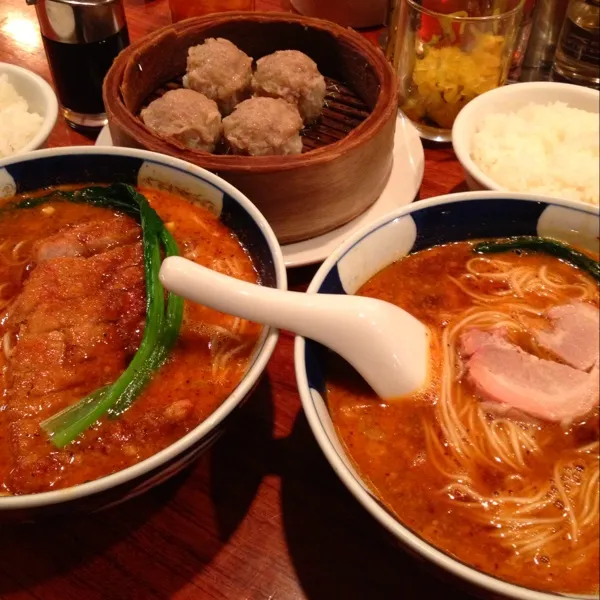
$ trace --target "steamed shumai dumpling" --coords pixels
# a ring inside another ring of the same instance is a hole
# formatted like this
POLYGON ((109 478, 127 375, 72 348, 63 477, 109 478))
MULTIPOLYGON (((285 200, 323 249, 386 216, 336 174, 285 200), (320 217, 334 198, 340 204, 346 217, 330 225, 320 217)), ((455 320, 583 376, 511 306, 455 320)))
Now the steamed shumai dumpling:
POLYGON ((239 103, 232 114, 223 120, 224 136, 230 148, 234 154, 257 156, 274 155, 285 155, 300 154, 302 150, 302 140, 299 133, 303 125, 300 115, 295 106, 288 103, 283 100, 265 97, 254 97, 239 103))
POLYGON ((183 83, 185 87, 196 91, 215 101, 223 115, 229 114, 238 103, 249 96, 252 73, 252 58, 248 56, 231 42, 221 38, 209 38, 202 44, 189 48, 187 62, 187 72, 183 79, 183 83))
POLYGON ((142 110, 140 116, 146 126, 162 137, 173 137, 189 148, 212 152, 221 136, 222 130, 221 116, 216 103, 200 93, 186 89, 175 89, 167 92, 161 97, 150 103, 147 108, 142 110))
POLYGON ((257 68, 252 80, 252 90, 257 95, 283 99, 292 104, 296 105, 305 122, 314 121, 320 114, 323 107, 326 90, 326 84, 324 78, 318 70, 316 63, 306 55, 299 51, 293 50, 282 50, 257 60, 257 68))

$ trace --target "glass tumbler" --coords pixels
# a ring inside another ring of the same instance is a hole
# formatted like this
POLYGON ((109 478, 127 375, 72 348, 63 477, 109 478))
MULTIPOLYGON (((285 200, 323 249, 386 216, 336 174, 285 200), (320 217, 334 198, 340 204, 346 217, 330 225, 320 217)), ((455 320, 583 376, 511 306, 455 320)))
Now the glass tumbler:
POLYGON ((400 108, 416 127, 423 138, 443 142, 450 142, 452 125, 460 109, 472 99, 489 90, 504 85, 512 62, 525 0, 402 0, 393 1, 388 19, 389 31, 386 53, 398 74, 400 90, 400 108))
POLYGON ((102 94, 103 81, 115 58, 129 43, 129 37, 122 0, 28 0, 28 4, 35 4, 44 48, 63 115, 69 125, 75 128, 100 128, 107 123, 102 94))
POLYGON ((255 8, 255 0, 169 0, 170 9, 173 23, 181 20, 193 17, 206 15, 211 13, 215 13, 229 11, 253 11, 255 8))

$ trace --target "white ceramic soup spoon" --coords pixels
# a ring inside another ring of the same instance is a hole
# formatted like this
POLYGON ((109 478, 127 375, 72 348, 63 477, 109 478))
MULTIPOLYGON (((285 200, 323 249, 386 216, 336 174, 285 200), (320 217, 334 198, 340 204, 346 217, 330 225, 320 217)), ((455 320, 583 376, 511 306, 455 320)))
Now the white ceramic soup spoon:
POLYGON ((353 366, 382 399, 398 398, 417 391, 426 385, 429 375, 430 345, 428 328, 407 312, 387 302, 358 296, 328 294, 308 294, 274 289, 241 281, 201 266, 183 257, 169 257, 164 260, 160 272, 160 280, 166 289, 190 300, 231 315, 293 332, 321 343, 337 353, 353 366))

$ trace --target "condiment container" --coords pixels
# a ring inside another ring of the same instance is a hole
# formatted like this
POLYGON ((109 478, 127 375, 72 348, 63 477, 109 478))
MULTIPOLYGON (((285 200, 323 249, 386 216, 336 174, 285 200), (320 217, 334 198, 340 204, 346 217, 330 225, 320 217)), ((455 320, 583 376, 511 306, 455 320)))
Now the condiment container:
POLYGON ((470 101, 481 94, 505 84, 512 64, 525 0, 484 0, 469 2, 462 0, 392 0, 389 13, 386 55, 397 73, 400 87, 400 109, 414 124, 423 139, 442 142, 450 142, 453 123, 460 110, 470 101))
POLYGON ((525 54, 527 50, 533 24, 533 18, 536 2, 536 0, 524 0, 523 15, 518 30, 516 43, 509 72, 507 82, 514 83, 519 80, 524 59, 525 54))
POLYGON ((596 89, 600 89, 600 0, 572 0, 569 4, 558 42, 551 75, 553 80, 583 85, 596 89))
POLYGON ((556 49, 558 39, 565 16, 568 3, 568 0, 536 0, 531 27, 531 31, 519 79, 523 81, 548 80, 556 49))
POLYGON ((117 54, 130 43, 122 0, 27 0, 28 4, 35 4, 44 46, 55 87, 64 117, 71 126, 96 128, 105 125, 107 121, 102 98, 102 86, 104 78, 117 54))

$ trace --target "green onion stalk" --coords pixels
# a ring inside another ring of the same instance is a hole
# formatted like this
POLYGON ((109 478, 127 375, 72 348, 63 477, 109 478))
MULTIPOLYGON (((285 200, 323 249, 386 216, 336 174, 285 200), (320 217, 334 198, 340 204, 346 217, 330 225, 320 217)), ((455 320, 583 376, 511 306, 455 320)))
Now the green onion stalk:
POLYGON ((584 271, 597 281, 600 282, 600 263, 592 258, 581 252, 576 250, 567 244, 553 239, 534 236, 514 236, 506 239, 487 241, 476 244, 473 248, 474 252, 486 254, 513 251, 540 252, 556 257, 584 271))

